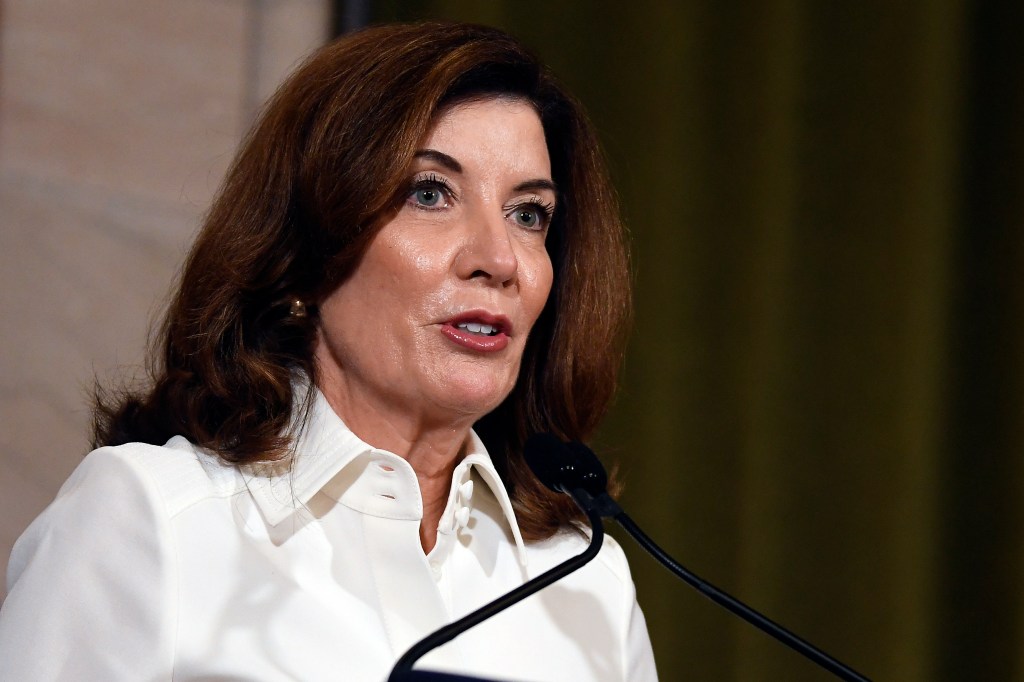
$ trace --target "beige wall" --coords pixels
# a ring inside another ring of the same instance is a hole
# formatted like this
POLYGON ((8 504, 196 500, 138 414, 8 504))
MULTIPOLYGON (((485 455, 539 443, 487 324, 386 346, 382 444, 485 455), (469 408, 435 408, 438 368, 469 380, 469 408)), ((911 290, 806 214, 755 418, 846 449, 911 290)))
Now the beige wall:
POLYGON ((0 563, 5 568, 13 541, 44 507, 87 449, 87 393, 95 376, 113 378, 139 367, 149 322, 158 315, 168 287, 190 239, 256 107, 300 57, 324 40, 329 19, 326 0, 0 0, 0 348, 0 563))

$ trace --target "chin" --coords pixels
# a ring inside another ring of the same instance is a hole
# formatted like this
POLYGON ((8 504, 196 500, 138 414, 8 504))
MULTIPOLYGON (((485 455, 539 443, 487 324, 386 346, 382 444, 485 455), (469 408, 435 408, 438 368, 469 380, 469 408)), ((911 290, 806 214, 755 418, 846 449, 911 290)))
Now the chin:
POLYGON ((515 382, 491 376, 486 377, 471 377, 461 376, 453 378, 445 387, 443 401, 454 412, 461 414, 472 415, 475 420, 494 410, 510 394, 515 382))

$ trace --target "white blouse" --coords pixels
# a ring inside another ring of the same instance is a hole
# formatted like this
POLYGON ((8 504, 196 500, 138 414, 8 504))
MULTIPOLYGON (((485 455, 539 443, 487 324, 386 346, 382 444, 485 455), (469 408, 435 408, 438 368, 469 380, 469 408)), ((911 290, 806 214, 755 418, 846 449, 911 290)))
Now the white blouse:
MULTIPOLYGON (((290 465, 230 466, 178 436, 162 447, 136 443, 98 449, 84 459, 54 501, 15 544, 8 572, 8 596, 0 611, 0 681, 43 680, 385 680, 396 658, 424 636, 583 550, 587 540, 572 530, 540 543, 524 544, 508 496, 481 441, 471 433, 466 456, 456 468, 434 549, 425 556, 418 538, 422 507, 416 474, 404 459, 363 443, 342 423, 318 391, 310 419, 301 433, 290 465)), ((609 537, 597 558, 577 572, 476 627, 424 657, 416 667, 508 680, 617 680, 639 682, 657 679, 650 644, 623 552, 609 537)))

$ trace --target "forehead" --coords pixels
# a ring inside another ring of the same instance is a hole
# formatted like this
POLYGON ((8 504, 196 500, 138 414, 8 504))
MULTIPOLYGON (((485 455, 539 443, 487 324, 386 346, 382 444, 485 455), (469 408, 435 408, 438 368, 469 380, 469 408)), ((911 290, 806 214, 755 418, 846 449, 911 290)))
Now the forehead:
POLYGON ((550 176, 550 167, 545 136, 539 116, 530 102, 520 98, 502 96, 484 99, 464 101, 447 106, 438 112, 421 145, 421 149, 433 149, 454 156, 462 165, 471 167, 476 163, 487 165, 501 161, 508 169, 550 176))

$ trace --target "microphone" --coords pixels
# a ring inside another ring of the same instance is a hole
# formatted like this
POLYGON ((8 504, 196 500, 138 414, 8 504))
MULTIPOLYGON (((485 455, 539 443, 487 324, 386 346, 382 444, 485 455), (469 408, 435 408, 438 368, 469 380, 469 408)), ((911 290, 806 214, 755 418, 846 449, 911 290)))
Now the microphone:
POLYGON ((586 446, 578 442, 565 443, 551 434, 536 434, 527 440, 524 454, 526 461, 540 481, 553 490, 570 494, 583 506, 577 494, 589 498, 587 509, 592 509, 603 516, 610 516, 648 552, 678 577, 713 601, 840 678, 849 682, 869 682, 867 678, 745 604, 700 578, 676 561, 649 538, 606 492, 607 475, 596 455, 586 446))
MULTIPOLYGON (((580 568, 597 556, 603 543, 604 534, 602 517, 606 508, 596 495, 590 495, 589 489, 598 492, 598 480, 603 491, 608 481, 594 478, 590 473, 578 480, 568 480, 566 492, 572 495, 588 517, 591 527, 591 538, 588 546, 582 553, 564 561, 515 589, 429 635, 415 644, 398 659, 388 678, 388 682, 488 682, 479 678, 462 675, 411 669, 416 661, 433 649, 445 644, 472 627, 504 610, 580 568)), ((604 476, 603 468, 599 475, 604 476)))

